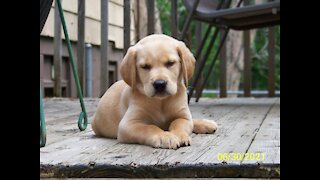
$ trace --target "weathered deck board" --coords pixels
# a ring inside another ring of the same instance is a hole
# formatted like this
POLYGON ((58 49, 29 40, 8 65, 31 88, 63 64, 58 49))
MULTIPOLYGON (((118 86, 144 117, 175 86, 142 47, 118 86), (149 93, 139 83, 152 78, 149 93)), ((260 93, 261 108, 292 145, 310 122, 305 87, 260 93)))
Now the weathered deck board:
MULTIPOLYGON (((269 99, 270 100, 265 100, 266 106, 262 105, 254 106, 255 107, 247 106, 241 106, 229 113, 225 116, 217 120, 217 122, 221 127, 218 129, 219 133, 211 135, 199 135, 193 138, 194 145, 196 145, 189 148, 189 152, 179 154, 179 150, 173 155, 164 160, 165 163, 176 163, 177 160, 184 160, 180 163, 189 163, 193 164, 208 163, 221 163, 222 161, 217 161, 217 153, 229 153, 234 152, 239 153, 243 153, 246 151, 250 144, 254 134, 254 131, 259 128, 259 126, 266 115, 268 108, 269 104, 275 100, 269 99), (236 120, 241 118, 241 121, 236 120)), ((241 161, 226 161, 226 163, 235 164, 239 164, 241 161)))
MULTIPOLYGON (((44 111, 47 130, 47 141, 46 146, 64 139, 70 136, 77 136, 83 133, 78 130, 77 123, 81 109, 80 104, 78 99, 68 99, 68 101, 64 98, 55 98, 51 99, 44 99, 44 111)), ((92 118, 97 106, 99 99, 89 98, 91 99, 85 99, 84 102, 86 109, 89 123, 91 122, 92 118)))
MULTIPOLYGON (((77 129, 77 115, 80 111, 79 101, 57 100, 45 100, 45 109, 46 117, 50 119, 47 128, 47 138, 49 143, 44 147, 40 149, 40 161, 41 177, 146 177, 151 178, 160 177, 164 178, 173 177, 229 177, 278 178, 280 174, 280 136, 278 132, 280 125, 280 98, 275 98, 228 98, 224 99, 203 99, 198 103, 191 103, 190 108, 194 118, 214 119, 220 127, 215 134, 192 134, 192 146, 182 147, 177 150, 157 149, 143 145, 123 144, 119 143, 114 139, 99 138, 95 136, 89 123, 87 131, 81 132, 77 129), (219 161, 216 155, 220 153, 231 153, 260 152, 266 155, 264 161, 243 161, 239 160, 219 161), (54 115, 57 119, 51 118, 47 116, 54 115)), ((99 99, 85 100, 88 114, 92 117, 99 99)), ((90 123, 92 118, 88 118, 90 123)))
MULTIPOLYGON (((68 99, 68 101, 67 102, 65 98, 55 98, 51 99, 44 99, 43 104, 44 102, 44 111, 47 125, 48 123, 49 125, 51 121, 57 122, 64 118, 69 117, 70 120, 72 120, 71 116, 79 116, 81 108, 80 103, 78 99, 68 99)), ((84 103, 88 112, 94 112, 96 109, 99 99, 95 99, 91 98, 90 99, 86 99, 85 98, 84 103)))
POLYGON ((268 114, 263 123, 249 149, 248 152, 257 153, 262 153, 266 154, 264 160, 258 161, 253 160, 245 161, 241 162, 244 163, 258 163, 273 164, 280 163, 280 99, 279 99, 268 114))

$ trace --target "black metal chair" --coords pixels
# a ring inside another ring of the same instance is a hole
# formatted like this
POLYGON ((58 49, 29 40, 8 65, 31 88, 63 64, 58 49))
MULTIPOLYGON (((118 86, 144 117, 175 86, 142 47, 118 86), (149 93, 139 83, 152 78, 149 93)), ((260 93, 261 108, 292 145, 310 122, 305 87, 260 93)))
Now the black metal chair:
POLYGON ((192 19, 199 21, 208 23, 209 25, 205 34, 196 52, 195 57, 198 60, 196 66, 196 71, 189 90, 188 98, 189 102, 193 94, 193 92, 198 83, 201 72, 203 70, 205 62, 217 38, 219 31, 224 31, 217 51, 215 52, 214 59, 210 65, 208 74, 206 76, 200 87, 200 93, 197 93, 196 102, 198 101, 202 93, 204 87, 212 70, 218 56, 230 29, 237 30, 246 30, 271 26, 280 24, 280 0, 276 1, 270 1, 262 4, 252 5, 247 4, 244 6, 240 6, 244 0, 239 0, 236 7, 230 7, 231 0, 183 0, 183 2, 189 12, 181 33, 180 40, 184 39, 188 28, 192 19), (214 34, 210 39, 209 45, 202 59, 199 60, 200 54, 213 26, 216 27, 214 34))

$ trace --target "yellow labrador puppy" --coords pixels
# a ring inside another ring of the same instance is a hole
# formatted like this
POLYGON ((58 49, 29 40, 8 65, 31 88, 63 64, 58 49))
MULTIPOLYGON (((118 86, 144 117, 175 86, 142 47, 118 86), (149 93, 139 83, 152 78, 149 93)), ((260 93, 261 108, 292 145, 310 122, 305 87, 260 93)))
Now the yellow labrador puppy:
POLYGON ((195 64, 195 60, 192 54, 183 42, 177 40, 165 35, 155 34, 146 37, 141 40, 134 46, 129 48, 120 66, 120 72, 123 80, 117 82, 110 87, 103 96, 100 101, 92 123, 93 130, 97 136, 101 136, 109 138, 117 138, 120 142, 144 144, 159 148, 171 148, 175 149, 181 146, 191 144, 190 133, 214 133, 218 127, 215 122, 207 120, 193 120, 188 106, 186 89, 188 81, 193 75, 195 64))

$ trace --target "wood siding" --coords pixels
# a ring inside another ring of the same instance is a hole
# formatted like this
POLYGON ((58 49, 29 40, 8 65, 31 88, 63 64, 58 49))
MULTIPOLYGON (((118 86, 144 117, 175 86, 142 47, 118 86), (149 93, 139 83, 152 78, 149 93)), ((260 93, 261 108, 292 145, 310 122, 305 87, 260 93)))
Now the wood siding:
MULTIPOLYGON (((85 42, 90 43, 94 45, 101 45, 100 28, 100 0, 86 0, 85 15, 86 19, 85 20, 85 42)), ((115 48, 119 49, 123 49, 123 1, 119 0, 109 0, 109 9, 108 13, 109 21, 109 33, 108 37, 110 41, 114 42, 115 48)), ((66 0, 61 2, 62 4, 69 34, 70 40, 73 41, 77 41, 77 29, 78 25, 77 14, 77 0, 66 0)), ((54 9, 55 5, 54 2, 50 12, 46 23, 42 31, 41 36, 45 36, 54 37, 54 9)), ((131 32, 131 39, 130 43, 133 44, 135 43, 134 28, 134 21, 132 5, 131 6, 131 24, 130 28, 131 32)), ((64 40, 64 36, 62 32, 62 37, 64 40)), ((133 0, 129 3, 133 4, 133 0)))

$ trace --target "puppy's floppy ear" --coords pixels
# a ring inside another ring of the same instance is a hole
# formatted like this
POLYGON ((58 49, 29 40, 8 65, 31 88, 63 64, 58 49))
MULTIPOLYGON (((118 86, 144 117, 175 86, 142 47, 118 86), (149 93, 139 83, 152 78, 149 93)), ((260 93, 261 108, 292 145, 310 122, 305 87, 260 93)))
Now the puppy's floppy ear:
POLYGON ((192 75, 193 75, 195 66, 195 62, 196 62, 194 57, 190 50, 186 47, 185 43, 180 41, 178 44, 177 51, 180 57, 181 63, 182 73, 184 81, 186 87, 188 87, 188 80, 191 79, 192 75))
POLYGON ((127 52, 122 61, 120 67, 120 73, 123 79, 129 86, 134 87, 136 83, 136 48, 134 47, 130 47, 127 52))

